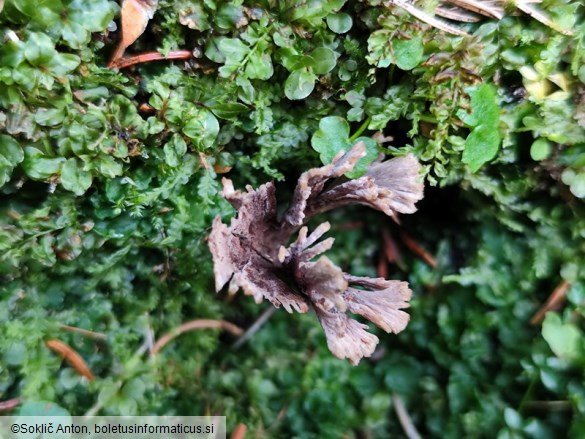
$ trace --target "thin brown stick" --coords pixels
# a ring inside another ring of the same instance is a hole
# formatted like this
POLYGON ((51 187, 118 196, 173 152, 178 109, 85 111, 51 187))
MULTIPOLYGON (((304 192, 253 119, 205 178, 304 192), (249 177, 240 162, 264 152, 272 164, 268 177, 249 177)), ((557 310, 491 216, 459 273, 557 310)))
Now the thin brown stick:
POLYGON ((232 346, 232 349, 237 350, 253 336, 272 316, 277 310, 274 306, 270 305, 242 335, 236 340, 232 346))
POLYGON ((546 301, 533 316, 529 322, 533 325, 537 325, 541 323, 547 311, 559 309, 565 299, 566 293, 570 285, 567 281, 563 280, 557 286, 553 291, 546 301))
POLYGON ((51 339, 46 342, 46 346, 59 355, 81 375, 85 377, 90 381, 94 379, 94 376, 84 359, 75 350, 65 343, 56 339, 51 339))
POLYGON ((152 357, 156 356, 161 349, 172 340, 183 333, 193 330, 204 329, 222 329, 236 336, 242 335, 244 331, 237 326, 229 322, 221 320, 208 320, 202 319, 200 320, 194 320, 183 324, 174 329, 163 336, 154 344, 150 351, 150 356, 152 357))
POLYGON ((396 243, 390 234, 387 228, 383 227, 381 230, 384 252, 386 258, 389 263, 393 263, 397 262, 400 258, 400 254, 396 243))
POLYGON ((235 428, 232 433, 230 437, 230 439, 244 439, 247 431, 247 427, 244 423, 239 423, 235 428))
POLYGON ((0 413, 5 412, 12 410, 21 404, 22 400, 19 398, 14 398, 12 399, 0 402, 0 413))
POLYGON ((180 50, 176 51, 170 51, 166 56, 158 52, 150 52, 130 57, 117 59, 108 65, 109 68, 116 68, 120 70, 135 65, 148 62, 164 60, 186 60, 192 58, 192 52, 187 50, 180 50))
POLYGON ((388 266, 386 260, 383 256, 381 253, 378 259, 377 269, 377 273, 378 277, 388 278, 388 266))
POLYGON ((72 326, 68 325, 61 324, 59 327, 64 330, 67 331, 81 334, 91 338, 102 340, 104 340, 108 337, 105 334, 92 331, 72 326))
POLYGON ((416 255, 422 260, 434 269, 437 265, 436 259, 427 251, 422 247, 411 237, 405 231, 401 231, 400 236, 405 245, 416 255))
POLYGON ((108 68, 112 68, 116 66, 117 62, 122 58, 125 52, 126 48, 123 44, 119 44, 111 55, 109 63, 107 65, 108 68))
POLYGON ((408 439, 421 439, 420 435, 413 423, 411 418, 407 411, 403 401, 401 397, 397 394, 393 394, 392 397, 393 406, 400 423, 408 439))

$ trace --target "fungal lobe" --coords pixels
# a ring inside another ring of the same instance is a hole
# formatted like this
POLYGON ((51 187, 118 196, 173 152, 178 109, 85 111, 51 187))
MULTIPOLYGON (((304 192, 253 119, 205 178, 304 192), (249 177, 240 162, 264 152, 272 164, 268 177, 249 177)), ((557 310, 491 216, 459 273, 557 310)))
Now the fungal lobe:
POLYGON ((235 190, 231 181, 224 177, 222 195, 238 211, 228 227, 219 217, 215 218, 209 238, 209 245, 213 256, 216 291, 228 285, 228 293, 233 294, 240 288, 258 303, 267 298, 274 306, 303 313, 313 308, 324 330, 329 350, 338 358, 347 358, 354 366, 364 357, 372 356, 379 339, 367 331, 368 326, 350 317, 349 313, 359 315, 387 332, 398 333, 406 327, 410 316, 402 309, 408 308, 411 292, 406 282, 377 278, 359 277, 346 273, 323 254, 333 246, 334 238, 320 239, 331 228, 328 222, 322 223, 310 233, 305 224, 315 215, 345 205, 358 203, 377 209, 394 218, 399 213, 414 213, 415 203, 423 197, 423 185, 419 177, 420 165, 412 155, 372 163, 363 177, 348 181, 343 177, 365 154, 365 145, 359 141, 349 152, 338 154, 329 165, 309 170, 300 176, 291 202, 282 217, 278 218, 275 186, 271 181, 255 189, 249 186, 243 191, 235 190), (295 233, 297 238, 288 245, 295 233))

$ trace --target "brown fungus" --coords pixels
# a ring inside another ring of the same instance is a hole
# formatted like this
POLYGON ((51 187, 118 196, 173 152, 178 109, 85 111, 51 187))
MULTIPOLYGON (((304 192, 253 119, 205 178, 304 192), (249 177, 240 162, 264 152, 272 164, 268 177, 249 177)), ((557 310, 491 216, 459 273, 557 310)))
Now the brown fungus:
POLYGON ((310 235, 304 225, 315 215, 343 205, 358 203, 377 209, 392 217, 399 213, 411 213, 416 210, 415 203, 423 197, 423 185, 419 177, 420 165, 413 155, 372 163, 363 177, 353 180, 341 178, 365 155, 365 146, 360 141, 348 153, 339 153, 329 165, 307 171, 300 176, 290 205, 282 218, 278 217, 274 183, 269 182, 256 189, 248 186, 245 192, 235 190, 231 181, 224 178, 222 195, 238 211, 228 227, 215 217, 208 244, 213 255, 216 290, 220 291, 229 282, 228 290, 232 295, 240 288, 258 303, 267 298, 274 306, 303 313, 313 308, 324 330, 329 349, 337 358, 348 358, 352 364, 357 365, 361 358, 371 356, 379 340, 376 336, 366 331, 367 326, 349 317, 347 311, 360 315, 387 332, 398 333, 407 325, 410 316, 401 309, 407 308, 411 293, 407 283, 379 278, 356 277, 344 272, 325 256, 314 259, 332 247, 334 238, 319 240, 329 229, 329 223, 320 224, 310 235), (294 279, 294 286, 288 285, 282 278, 294 279), (289 238, 298 232, 296 240, 288 246, 289 238))

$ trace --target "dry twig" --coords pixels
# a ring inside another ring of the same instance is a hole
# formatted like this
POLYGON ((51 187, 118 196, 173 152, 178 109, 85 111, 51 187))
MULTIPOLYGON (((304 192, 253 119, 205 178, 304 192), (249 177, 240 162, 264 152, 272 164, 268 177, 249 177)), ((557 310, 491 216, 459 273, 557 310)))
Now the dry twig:
POLYGON ((434 269, 437 265, 436 259, 426 250, 419 244, 408 234, 404 230, 400 234, 401 239, 408 248, 410 250, 422 260, 434 269))
POLYGON ((232 349, 237 350, 253 336, 276 312, 276 307, 271 306, 266 309, 248 329, 236 340, 232 346, 232 349))
POLYGON ((192 52, 185 50, 179 50, 175 51, 170 51, 166 56, 158 52, 151 52, 145 53, 131 57, 121 58, 111 62, 108 67, 112 68, 116 68, 120 70, 135 65, 148 62, 164 60, 187 60, 192 58, 192 52))
POLYGON ((529 322, 533 325, 537 325, 541 323, 546 313, 551 310, 555 310, 559 308, 565 300, 566 294, 570 285, 567 281, 563 280, 557 286, 553 291, 546 301, 533 316, 529 322))
POLYGON ((237 326, 229 322, 221 320, 194 320, 189 322, 188 322, 181 325, 166 334, 159 339, 150 350, 150 356, 152 357, 156 356, 161 349, 172 340, 183 333, 193 330, 204 329, 222 329, 236 336, 240 336, 244 331, 237 326))
POLYGON ((78 333, 91 338, 100 340, 104 340, 108 337, 105 334, 92 331, 72 326, 68 325, 61 324, 60 326, 59 324, 60 329, 70 332, 78 333))
POLYGON ((384 254, 388 263, 397 263, 400 259, 400 254, 396 243, 390 234, 390 233, 386 227, 383 227, 381 230, 384 254))

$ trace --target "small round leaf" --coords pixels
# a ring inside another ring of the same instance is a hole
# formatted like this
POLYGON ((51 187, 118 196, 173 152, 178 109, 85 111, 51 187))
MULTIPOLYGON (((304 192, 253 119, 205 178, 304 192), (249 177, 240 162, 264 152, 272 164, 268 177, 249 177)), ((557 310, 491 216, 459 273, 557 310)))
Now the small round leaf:
POLYGON ((295 100, 303 99, 310 95, 314 88, 315 82, 317 78, 315 74, 307 68, 303 68, 292 72, 287 79, 285 83, 285 94, 288 99, 295 100))
POLYGON ((79 196, 84 194, 91 185, 92 181, 92 176, 90 172, 86 171, 81 168, 82 164, 78 162, 75 158, 69 158, 63 165, 61 171, 61 183, 63 187, 79 196))
POLYGON ((353 24, 352 18, 349 14, 345 13, 337 13, 328 15, 326 19, 329 29, 338 34, 342 34, 348 32, 351 28, 353 24))
POLYGON ((335 67, 338 57, 337 53, 330 49, 325 47, 320 47, 312 51, 311 56, 313 60, 313 73, 321 75, 328 73, 335 67))
POLYGON ((544 138, 540 138, 533 142, 530 150, 530 154, 533 160, 538 161, 544 160, 544 159, 548 158, 552 150, 551 143, 544 138))

